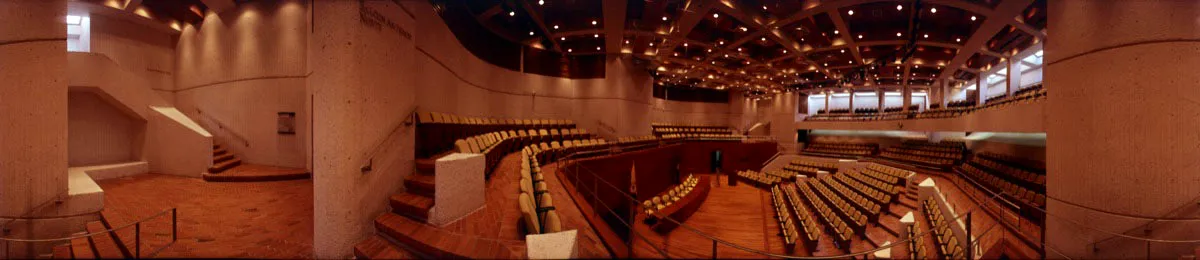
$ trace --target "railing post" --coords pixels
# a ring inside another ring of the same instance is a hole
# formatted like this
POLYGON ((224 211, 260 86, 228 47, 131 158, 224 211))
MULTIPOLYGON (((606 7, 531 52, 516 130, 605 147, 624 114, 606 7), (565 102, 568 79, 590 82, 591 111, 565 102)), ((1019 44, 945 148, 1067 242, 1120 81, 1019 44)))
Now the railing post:
POLYGON ((178 241, 177 240, 177 208, 172 208, 172 242, 178 241))
POLYGON ((717 259, 717 242, 714 238, 712 241, 712 259, 717 259))
POLYGON ((140 258, 141 257, 140 252, 140 247, 141 243, 140 238, 140 229, 141 223, 140 221, 135 223, 135 253, 134 257, 136 258, 140 258))

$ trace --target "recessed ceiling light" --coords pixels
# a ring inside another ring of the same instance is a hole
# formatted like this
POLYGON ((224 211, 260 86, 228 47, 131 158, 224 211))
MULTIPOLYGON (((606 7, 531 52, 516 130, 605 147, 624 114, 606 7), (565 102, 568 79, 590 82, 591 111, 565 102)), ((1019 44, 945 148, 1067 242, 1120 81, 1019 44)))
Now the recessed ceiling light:
POLYGON ((854 15, 854 11, 853 10, 849 10, 848 13, 848 15, 854 15))
POLYGON ((673 56, 679 56, 679 54, 677 53, 673 53, 673 56))
POLYGON ((768 10, 768 8, 765 4, 764 6, 762 6, 763 11, 764 10, 768 10))
POLYGON ((629 40, 625 40, 624 42, 625 44, 629 44, 631 42, 629 40))
POLYGON ((823 63, 823 66, 828 66, 828 63, 823 63))
POLYGON ((902 10, 903 8, 903 6, 901 5, 897 5, 896 9, 898 10, 902 10))
POLYGON ((861 35, 862 34, 858 35, 858 39, 862 39, 864 37, 861 35))
POLYGON ((853 64, 853 61, 848 61, 849 64, 853 64))
POLYGON ((664 16, 662 17, 662 21, 667 21, 668 19, 668 17, 664 16))
POLYGON ((706 51, 711 53, 712 51, 712 49, 706 49, 708 50, 706 51))
POLYGON ((972 20, 970 21, 976 21, 977 17, 973 15, 970 19, 972 20))
POLYGON ((724 54, 723 56, 724 58, 728 58, 730 56, 728 54, 724 54))
POLYGON ((598 51, 601 50, 601 47, 596 47, 597 52, 598 51))
POLYGON ((748 31, 748 28, 744 27, 740 27, 739 29, 744 32, 748 31))
POLYGON ((801 38, 802 43, 804 40, 805 42, 805 38, 801 38))
POLYGON ((688 42, 687 44, 686 42, 682 44, 682 46, 687 47, 688 47, 688 42))
POLYGON ((538 3, 540 5, 544 5, 544 0, 539 0, 538 3))
POLYGON ((781 51, 785 54, 788 52, 785 48, 784 50, 781 51))
POLYGON ((923 36, 924 38, 928 38, 930 36, 928 34, 924 34, 923 36))
POLYGON ((899 31, 896 35, 897 37, 901 37, 902 35, 899 31))
POLYGON ((594 34, 594 38, 598 38, 599 35, 598 34, 594 34))
POLYGON ((834 30, 834 34, 839 34, 839 30, 834 30))
POLYGON ((553 28, 553 29, 557 29, 555 30, 559 29, 559 26, 558 25, 554 25, 553 28))
POLYGON ((740 48, 737 48, 737 51, 740 52, 742 51, 742 48, 738 47, 740 48))
POLYGON ((845 53, 845 49, 841 49, 840 52, 841 53, 845 53))
POLYGON ((713 18, 719 18, 719 13, 714 13, 713 16, 713 18))
POLYGON ((760 40, 762 41, 766 41, 766 38, 765 37, 761 37, 760 40))
POLYGON ((961 38, 956 38, 956 42, 961 42, 961 38))
POLYGON ((654 45, 654 43, 652 42, 648 44, 650 45, 648 46, 653 47, 654 45))
POLYGON ((930 9, 931 13, 936 13, 937 11, 936 7, 933 7, 930 9))
POLYGON ((507 14, 509 14, 509 16, 515 16, 515 11, 511 11, 507 14))
POLYGON ((573 49, 568 49, 568 52, 573 52, 573 49))
POLYGON ((530 30, 529 35, 531 35, 531 36, 535 34, 532 30, 531 32, 530 30))
POLYGON ((565 37, 560 37, 560 40, 565 41, 565 37))
POLYGON ((591 22, 592 25, 596 25, 599 23, 595 20, 594 20, 592 21, 591 22))
POLYGON ((724 43, 724 41, 722 40, 718 42, 719 45, 723 45, 724 43))

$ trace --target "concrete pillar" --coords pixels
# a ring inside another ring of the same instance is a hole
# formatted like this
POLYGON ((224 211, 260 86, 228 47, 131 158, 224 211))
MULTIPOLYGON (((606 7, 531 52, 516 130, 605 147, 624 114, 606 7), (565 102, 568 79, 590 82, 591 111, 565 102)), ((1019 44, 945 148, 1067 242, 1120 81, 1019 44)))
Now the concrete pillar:
POLYGON ((854 114, 855 107, 854 103, 855 95, 856 94, 854 90, 852 88, 850 91, 849 100, 849 104, 850 114, 854 114))
MULTIPOLYGON (((414 60, 416 52, 414 39, 423 39, 413 34, 419 33, 416 22, 392 1, 311 1, 312 23, 308 55, 308 67, 312 74, 307 79, 308 94, 312 96, 314 147, 313 178, 313 249, 315 258, 349 258, 355 244, 373 234, 373 218, 388 212, 387 197, 401 189, 404 177, 413 173, 413 129, 402 130, 398 135, 389 137, 390 130, 406 119, 396 111, 407 111, 415 105, 416 82, 419 77, 414 60), (359 170, 370 158, 369 152, 381 144, 391 147, 373 157, 373 170, 365 173, 359 170), (397 27, 381 27, 377 24, 392 24, 397 27)), ((427 44, 457 44, 453 38, 426 37, 427 44)))
POLYGON ((829 104, 830 106, 830 101, 832 93, 830 92, 826 92, 825 95, 825 101, 824 108, 826 112, 827 113, 828 113, 830 109, 829 104))
POLYGON ((1020 66, 1020 61, 1014 56, 1008 58, 1006 62, 1008 74, 1006 81, 1007 95, 1012 96, 1014 92, 1020 88, 1021 76, 1022 72, 1020 66))
MULTIPOLYGON (((1200 192, 1200 167, 1195 158, 1200 152, 1200 135, 1193 134, 1200 128, 1200 105, 1194 103, 1200 92, 1194 83, 1200 82, 1200 74, 1194 72, 1200 61, 1196 15, 1178 15, 1200 13, 1200 5, 1192 1, 1048 1, 1048 37, 1045 52, 1045 84, 1053 93, 1047 104, 1047 192, 1050 197, 1102 210, 1140 216, 1195 218, 1197 209, 1194 199, 1200 192)), ((1200 231, 1200 223, 1163 221, 1150 225, 1146 233, 1139 227, 1149 220, 1120 217, 1067 205, 1051 198, 1047 207, 1051 216, 1047 218, 1045 240, 1049 248, 1056 249, 1073 258, 1174 258, 1195 253, 1196 244, 1179 243, 1173 244, 1118 238, 1099 244, 1093 249, 1091 242, 1112 237, 1089 227, 1118 233, 1137 228, 1127 235, 1171 240, 1196 239, 1200 231), (1087 227, 1062 219, 1070 219, 1087 227)), ((1047 258, 1062 257, 1048 251, 1047 258)))
POLYGON ((882 113, 884 108, 885 100, 884 94, 885 96, 884 89, 880 88, 876 90, 876 91, 878 99, 878 108, 877 112, 882 113))
POLYGON ((986 90, 986 75, 982 72, 977 75, 976 79, 976 92, 974 97, 970 97, 976 101, 976 106, 980 106, 984 105, 984 94, 986 90))
MULTIPOLYGON (((53 202, 66 200, 68 193, 67 74, 66 29, 65 18, 67 7, 66 0, 42 1, 0 1, 0 81, 0 132, 0 173, 0 216, 57 216, 65 214, 69 206, 53 202)), ((63 237, 81 229, 80 223, 71 223, 66 219, 41 219, 30 221, 5 221, 3 237, 25 239, 63 237)), ((49 252, 50 243, 33 244, 23 243, 1 243, 0 254, 12 258, 34 258, 39 253, 49 252)))
POLYGON ((909 107, 911 104, 911 91, 912 91, 909 85, 903 85, 901 96, 902 96, 902 104, 903 106, 901 110, 903 112, 909 112, 909 107))
POLYGON ((941 83, 940 89, 942 94, 940 97, 941 107, 945 109, 950 101, 951 95, 949 94, 951 86, 951 81, 949 80, 943 80, 941 83))
POLYGON ((46 212, 29 212, 36 207, 54 200, 59 195, 66 195, 68 190, 67 167, 67 64, 65 15, 67 6, 65 0, 44 1, 0 1, 0 10, 9 10, 13 12, 0 11, 0 80, 5 81, 0 86, 0 122, 5 122, 0 128, 0 174, 0 216, 18 216, 30 213, 34 217, 46 212))

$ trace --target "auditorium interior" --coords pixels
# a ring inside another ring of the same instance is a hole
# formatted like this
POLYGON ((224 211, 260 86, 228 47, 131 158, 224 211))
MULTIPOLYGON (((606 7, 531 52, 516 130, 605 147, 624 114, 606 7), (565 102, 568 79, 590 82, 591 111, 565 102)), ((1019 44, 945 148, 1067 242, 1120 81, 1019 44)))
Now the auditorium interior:
POLYGON ((1198 259, 1200 245, 1200 162, 1200 73, 1200 2, 1182 0, 19 0, 0 1, 0 142, 0 259, 188 258, 363 259, 769 258, 774 259, 1198 259))

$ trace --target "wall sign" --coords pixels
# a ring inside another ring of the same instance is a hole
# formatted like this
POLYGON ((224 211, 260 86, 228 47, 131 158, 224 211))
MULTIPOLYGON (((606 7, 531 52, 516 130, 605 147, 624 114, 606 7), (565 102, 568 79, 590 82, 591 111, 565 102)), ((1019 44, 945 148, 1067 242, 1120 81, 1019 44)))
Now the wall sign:
POLYGON ((277 127, 277 131, 279 134, 294 135, 295 133, 295 112, 278 112, 277 127))

